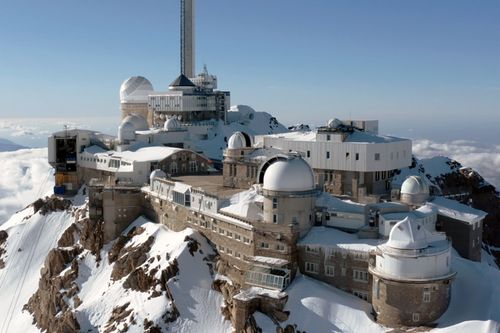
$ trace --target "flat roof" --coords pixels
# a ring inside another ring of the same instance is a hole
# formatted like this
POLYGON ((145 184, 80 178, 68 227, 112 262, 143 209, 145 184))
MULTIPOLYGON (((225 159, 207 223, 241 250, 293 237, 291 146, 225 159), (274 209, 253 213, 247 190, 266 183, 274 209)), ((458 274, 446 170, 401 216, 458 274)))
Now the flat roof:
POLYGON ((236 193, 244 191, 243 189, 226 187, 223 186, 223 176, 219 174, 214 175, 192 175, 184 176, 172 177, 171 181, 182 182, 191 186, 194 188, 200 188, 205 191, 209 193, 213 194, 220 198, 228 198, 236 193))
POLYGON ((322 227, 312 227, 306 236, 299 241, 297 245, 308 245, 329 247, 342 249, 367 252, 372 249, 380 243, 381 239, 359 239, 356 234, 347 233, 334 228, 321 226, 322 227))

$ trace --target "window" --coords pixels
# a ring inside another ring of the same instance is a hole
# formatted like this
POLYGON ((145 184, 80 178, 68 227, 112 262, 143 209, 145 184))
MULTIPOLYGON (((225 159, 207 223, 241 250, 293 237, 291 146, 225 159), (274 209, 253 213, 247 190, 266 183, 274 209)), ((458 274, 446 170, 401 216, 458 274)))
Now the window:
POLYGON ((326 159, 330 159, 330 153, 328 150, 326 153, 326 159))
POLYGON ((412 319, 414 322, 418 322, 420 319, 419 313, 413 313, 412 315, 412 319))
POLYGON ((380 160, 380 153, 375 153, 374 158, 377 162, 378 161, 380 160))
POLYGON ((220 245, 219 246, 219 250, 220 252, 224 252, 225 250, 224 246, 220 245))
POLYGON ((381 172, 377 171, 375 173, 375 181, 379 181, 380 179, 380 173, 381 172))
POLYGON ((327 134, 326 139, 328 141, 332 140, 331 139, 331 135, 329 134, 327 134))
POLYGON ((225 231, 223 230, 225 229, 219 228, 219 233, 223 235, 224 235, 225 231))
POLYGON ((272 208, 274 209, 278 208, 278 200, 277 198, 273 198, 272 201, 272 208))
POLYGON ((226 250, 227 254, 232 255, 233 253, 232 249, 229 248, 226 250))
POLYGON ((267 249, 269 249, 269 243, 263 242, 260 243, 260 248, 267 249))
POLYGON ((355 270, 353 270, 353 280, 359 282, 364 282, 364 283, 368 282, 369 276, 367 271, 355 270))
POLYGON ((234 235, 234 239, 240 241, 241 241, 241 236, 240 235, 235 233, 234 235))
POLYGON ((279 251, 285 251, 285 246, 282 244, 276 244, 275 247, 276 250, 279 251))
POLYGON ((355 160, 359 160, 359 153, 356 153, 355 156, 355 160))
POLYGON ((172 174, 176 174, 178 173, 178 169, 177 164, 176 162, 172 162, 170 166, 170 173, 172 174))
POLYGON ((241 256, 239 252, 235 252, 234 255, 236 258, 240 258, 241 256))
POLYGON ((386 179, 387 173, 386 171, 382 171, 381 173, 381 177, 384 181, 385 177, 386 179))
POLYGON ((307 158, 310 158, 310 152, 311 151, 307 150, 307 155, 306 153, 307 158))
POLYGON ((305 262, 305 271, 309 273, 318 274, 319 270, 319 265, 317 263, 305 262))
POLYGON ((319 248, 314 246, 311 246, 307 245, 306 248, 306 252, 311 253, 318 254, 319 252, 319 248))
POLYGON ((246 237, 243 237, 243 239, 244 243, 249 244, 250 243, 250 239, 246 237))
POLYGON ((190 172, 197 172, 198 170, 198 166, 196 161, 189 161, 189 168, 190 172))
POLYGON ((431 293, 428 291, 424 291, 423 294, 423 302, 428 303, 431 301, 431 293))
POLYGON ((276 224, 278 223, 278 216, 275 214, 273 214, 273 223, 276 224))
POLYGON ((346 268, 345 267, 341 267, 341 275, 344 276, 346 275, 346 268))
POLYGON ((325 275, 328 276, 333 277, 334 275, 334 266, 329 265, 325 265, 325 275))
POLYGON ((232 238, 233 234, 231 231, 226 231, 226 236, 232 238))

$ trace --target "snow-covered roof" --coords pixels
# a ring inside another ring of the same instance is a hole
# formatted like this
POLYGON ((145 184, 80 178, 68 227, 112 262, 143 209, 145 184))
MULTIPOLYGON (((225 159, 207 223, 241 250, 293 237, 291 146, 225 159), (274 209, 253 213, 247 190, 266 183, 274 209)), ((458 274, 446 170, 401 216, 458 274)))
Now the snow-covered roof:
POLYGON ((271 164, 264 173, 263 187, 264 189, 274 191, 306 191, 313 190, 315 187, 314 175, 312 170, 308 163, 299 157, 292 157, 286 160, 279 160, 271 164))
POLYGON ((286 265, 289 263, 288 260, 273 257, 261 256, 255 256, 251 258, 251 259, 255 262, 264 264, 269 265, 281 267, 286 265))
POLYGON ((251 220, 257 221, 262 219, 263 213, 262 209, 263 197, 262 195, 258 193, 255 187, 235 194, 229 198, 229 205, 220 209, 221 212, 230 214, 236 216, 251 220), (257 204, 260 203, 261 205, 257 204))
POLYGON ((460 202, 442 197, 436 197, 428 204, 436 208, 438 212, 438 214, 462 221, 464 222, 473 223, 480 221, 485 218, 487 214, 486 212, 472 208, 472 207, 462 204, 460 202))
POLYGON ((112 156, 132 161, 142 162, 153 161, 159 161, 164 159, 182 150, 180 148, 157 146, 151 147, 145 147, 132 151, 114 152, 112 156))
POLYGON ((120 99, 122 103, 127 102, 140 102, 147 103, 148 95, 154 91, 154 89, 150 81, 145 78, 141 76, 134 76, 129 78, 123 82, 120 88, 120 99))
POLYGON ((391 221, 399 220, 399 221, 403 220, 408 217, 417 219, 421 219, 426 217, 432 215, 436 214, 436 211, 432 206, 428 205, 424 205, 418 209, 411 211, 399 212, 395 212, 383 214, 381 216, 386 220, 393 220, 391 221))
POLYGON ((136 131, 139 131, 148 130, 149 126, 146 119, 140 115, 133 113, 132 113, 123 119, 121 124, 130 123, 131 123, 136 131))
POLYGON ((419 223, 416 222, 407 216, 405 219, 397 223, 392 229, 389 236, 389 239, 386 245, 395 249, 410 250, 423 249, 427 247, 428 245, 425 228, 419 223))
POLYGON ((361 214, 365 214, 366 210, 366 205, 358 203, 348 200, 342 200, 337 198, 326 192, 322 192, 316 199, 316 207, 324 207, 328 209, 328 210, 332 210, 342 212, 361 214))
POLYGON ((170 131, 179 129, 181 126, 181 125, 178 119, 174 117, 167 119, 164 124, 164 130, 170 131))
MULTIPOLYGON (((355 131, 348 135, 344 142, 357 143, 383 143, 403 141, 408 139, 401 138, 389 136, 378 135, 366 132, 360 131, 355 131)), ((278 134, 268 135, 268 137, 277 138, 282 138, 295 141, 317 141, 317 131, 294 131, 296 132, 282 133, 278 134)))
POLYGON ((350 234, 334 228, 320 226, 322 227, 315 227, 311 228, 307 235, 298 242, 299 245, 310 245, 326 247, 331 247, 348 250, 362 251, 367 252, 379 244, 377 239, 360 239, 354 234, 350 234))

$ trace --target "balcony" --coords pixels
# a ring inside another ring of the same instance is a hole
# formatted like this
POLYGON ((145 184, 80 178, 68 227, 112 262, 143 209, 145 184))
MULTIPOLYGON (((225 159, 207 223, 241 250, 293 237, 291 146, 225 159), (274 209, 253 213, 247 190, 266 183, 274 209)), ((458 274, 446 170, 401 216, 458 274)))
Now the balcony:
POLYGON ((282 269, 272 268, 261 266, 256 266, 251 270, 246 272, 245 279, 247 284, 262 287, 271 289, 282 290, 286 288, 290 283, 290 275, 288 269, 282 269))

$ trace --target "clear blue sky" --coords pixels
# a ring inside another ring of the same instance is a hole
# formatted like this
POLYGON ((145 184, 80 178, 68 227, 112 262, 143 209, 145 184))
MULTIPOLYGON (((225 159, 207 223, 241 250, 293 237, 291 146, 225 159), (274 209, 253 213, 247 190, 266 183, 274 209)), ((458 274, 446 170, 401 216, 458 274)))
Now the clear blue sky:
MULTIPOLYGON (((233 104, 248 104, 259 110, 266 110, 288 124, 299 122, 318 124, 329 118, 378 118, 388 131, 416 128, 429 131, 445 128, 463 131, 469 124, 475 134, 500 124, 500 1, 424 0, 405 1, 263 0, 197 0, 197 70, 206 62, 210 71, 218 75, 220 88, 231 90, 233 104), (436 125, 429 125, 432 120, 437 120, 436 125)), ((8 0, 0 4, 0 117, 21 117, 101 115, 119 115, 118 89, 122 81, 131 75, 142 75, 151 80, 156 90, 164 90, 179 72, 179 0, 114 0, 50 0, 8 0)))

